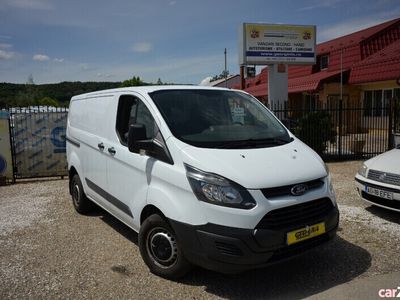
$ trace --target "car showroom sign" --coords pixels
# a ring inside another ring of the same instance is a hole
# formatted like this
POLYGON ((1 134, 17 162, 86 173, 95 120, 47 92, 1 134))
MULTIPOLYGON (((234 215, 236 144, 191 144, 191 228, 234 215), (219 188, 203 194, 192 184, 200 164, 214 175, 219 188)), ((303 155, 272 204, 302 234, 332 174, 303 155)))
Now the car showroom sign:
POLYGON ((312 25, 307 26, 299 25, 284 25, 264 24, 244 23, 240 31, 239 41, 240 45, 239 57, 241 65, 263 65, 283 63, 286 64, 314 64, 316 59, 316 27, 312 25))

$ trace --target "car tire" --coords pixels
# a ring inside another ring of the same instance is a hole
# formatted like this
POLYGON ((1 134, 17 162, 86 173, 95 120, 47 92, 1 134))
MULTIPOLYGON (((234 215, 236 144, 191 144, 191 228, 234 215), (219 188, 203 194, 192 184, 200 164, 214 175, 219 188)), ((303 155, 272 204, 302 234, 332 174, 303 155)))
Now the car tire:
POLYGON ((154 214, 150 216, 143 222, 139 232, 139 240, 138 238, 140 252, 144 261, 149 268, 151 272, 161 277, 174 280, 183 277, 191 268, 191 264, 186 260, 179 243, 173 230, 164 218, 157 214, 154 214))
POLYGON ((86 196, 84 192, 82 184, 80 178, 78 174, 75 174, 72 179, 70 184, 72 200, 73 205, 76 211, 81 214, 86 214, 90 212, 93 208, 93 204, 86 196))

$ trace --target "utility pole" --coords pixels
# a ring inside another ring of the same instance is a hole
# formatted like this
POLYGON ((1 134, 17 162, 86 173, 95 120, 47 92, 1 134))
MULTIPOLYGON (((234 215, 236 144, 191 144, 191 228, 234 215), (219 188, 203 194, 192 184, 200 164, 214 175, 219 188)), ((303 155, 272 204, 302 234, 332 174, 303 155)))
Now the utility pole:
POLYGON ((225 85, 226 89, 227 87, 227 50, 225 47, 224 54, 225 62, 224 69, 225 85))

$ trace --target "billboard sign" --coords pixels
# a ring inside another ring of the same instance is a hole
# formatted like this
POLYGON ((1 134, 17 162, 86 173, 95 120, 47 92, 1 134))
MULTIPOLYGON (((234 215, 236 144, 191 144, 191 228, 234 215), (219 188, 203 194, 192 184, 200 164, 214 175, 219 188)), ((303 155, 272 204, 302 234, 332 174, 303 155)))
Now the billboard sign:
POLYGON ((4 176, 8 179, 11 180, 13 177, 12 160, 10 140, 9 121, 9 116, 8 112, 0 111, 0 176, 4 176))
POLYGON ((283 63, 284 64, 314 64, 316 59, 316 26, 312 25, 290 25, 264 24, 244 23, 240 30, 239 43, 239 60, 240 65, 263 65, 283 63))

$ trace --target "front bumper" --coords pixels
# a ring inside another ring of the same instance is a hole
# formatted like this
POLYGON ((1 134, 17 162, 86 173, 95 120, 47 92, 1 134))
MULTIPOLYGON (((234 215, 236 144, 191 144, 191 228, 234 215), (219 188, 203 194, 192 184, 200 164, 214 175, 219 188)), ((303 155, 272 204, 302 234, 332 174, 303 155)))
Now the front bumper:
POLYGON ((361 198, 362 199, 367 202, 374 205, 396 211, 400 212, 400 188, 395 186, 389 185, 363 178, 358 175, 355 179, 355 185, 358 193, 361 198), (391 200, 367 193, 366 188, 367 186, 383 191, 391 193, 393 195, 393 199, 391 200))
POLYGON ((224 273, 229 273, 242 271, 248 269, 260 268, 272 263, 283 260, 332 239, 335 235, 338 226, 339 218, 339 212, 336 205, 324 217, 309 221, 305 224, 301 223, 287 227, 283 227, 271 229, 245 229, 223 226, 209 223, 205 225, 195 226, 171 220, 169 221, 176 234, 186 258, 192 263, 208 269, 224 273), (324 234, 309 239, 289 246, 286 243, 286 236, 287 232, 324 221, 326 230, 324 234))

